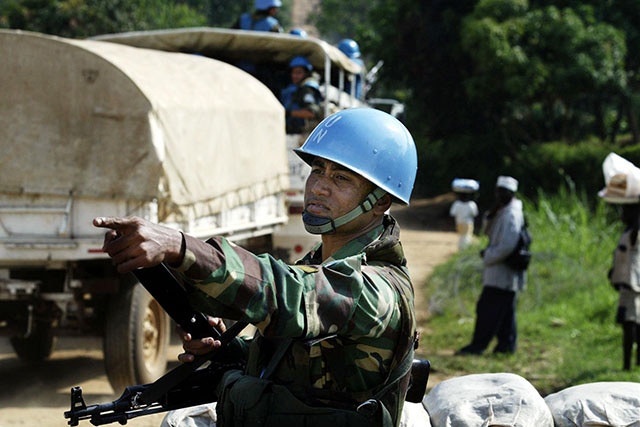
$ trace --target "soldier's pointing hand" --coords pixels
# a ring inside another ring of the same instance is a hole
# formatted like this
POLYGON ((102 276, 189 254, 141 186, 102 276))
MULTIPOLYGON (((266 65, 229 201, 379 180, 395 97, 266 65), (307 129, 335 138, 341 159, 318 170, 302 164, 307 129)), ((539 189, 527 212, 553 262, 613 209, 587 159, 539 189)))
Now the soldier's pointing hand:
POLYGON ((93 226, 110 229, 105 234, 102 250, 109 255, 120 273, 125 273, 136 269, 149 267, 163 262, 172 263, 179 263, 181 255, 182 236, 179 231, 147 221, 137 217, 98 217, 93 220, 93 226))

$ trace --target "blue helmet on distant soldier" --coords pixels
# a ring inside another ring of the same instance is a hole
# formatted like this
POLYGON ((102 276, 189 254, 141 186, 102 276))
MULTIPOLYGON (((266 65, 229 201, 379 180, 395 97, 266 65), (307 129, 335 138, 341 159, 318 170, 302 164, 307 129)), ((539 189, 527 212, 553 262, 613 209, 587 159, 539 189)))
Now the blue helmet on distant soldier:
POLYGON ((292 28, 289 33, 292 35, 294 35, 302 37, 308 37, 308 34, 304 29, 300 28, 292 28))
POLYGON ((312 65, 308 59, 302 56, 297 56, 293 58, 292 59, 289 64, 289 68, 302 67, 308 70, 308 71, 312 71, 313 70, 313 66, 312 65))
POLYGON ((255 0, 254 5, 255 9, 258 10, 266 10, 272 7, 278 7, 278 8, 282 6, 282 1, 280 0, 255 0))
POLYGON ((351 39, 342 39, 338 44, 338 49, 344 53, 348 58, 352 59, 360 58, 361 54, 359 46, 357 42, 351 39))

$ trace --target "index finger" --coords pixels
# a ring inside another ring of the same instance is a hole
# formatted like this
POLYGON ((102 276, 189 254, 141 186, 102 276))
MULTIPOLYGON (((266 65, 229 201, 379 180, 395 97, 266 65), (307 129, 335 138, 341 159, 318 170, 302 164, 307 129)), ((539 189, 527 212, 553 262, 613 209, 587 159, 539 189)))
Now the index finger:
POLYGON ((128 218, 116 217, 97 217, 93 219, 93 223, 94 227, 107 228, 117 231, 128 227, 132 224, 132 220, 128 218))

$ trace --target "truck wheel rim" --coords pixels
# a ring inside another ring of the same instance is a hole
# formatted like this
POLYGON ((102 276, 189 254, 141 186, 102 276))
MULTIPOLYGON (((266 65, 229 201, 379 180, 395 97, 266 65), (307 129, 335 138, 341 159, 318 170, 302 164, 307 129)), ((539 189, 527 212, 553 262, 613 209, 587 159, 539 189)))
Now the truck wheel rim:
POLYGON ((161 309, 158 303, 154 300, 152 300, 145 310, 145 315, 143 323, 143 352, 145 363, 149 369, 151 367, 157 358, 160 346, 159 337, 162 336, 162 331, 159 330, 163 327, 161 322, 162 316, 161 309))

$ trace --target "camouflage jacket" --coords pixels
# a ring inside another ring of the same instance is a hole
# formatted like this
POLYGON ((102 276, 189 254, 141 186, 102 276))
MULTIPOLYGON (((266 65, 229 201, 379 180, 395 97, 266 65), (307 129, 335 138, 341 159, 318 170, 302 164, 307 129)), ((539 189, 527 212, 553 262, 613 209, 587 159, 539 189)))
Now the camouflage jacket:
POLYGON ((220 237, 211 238, 206 244, 186 236, 185 274, 192 279, 191 300, 197 308, 212 315, 250 322, 258 328, 258 338, 263 341, 255 371, 263 370, 279 341, 288 340, 294 342, 271 377, 280 383, 290 384, 295 393, 310 389, 349 394, 356 401, 368 395, 386 380, 391 370, 406 353, 406 348, 412 346, 415 329, 413 292, 399 238, 399 230, 393 218, 387 216, 382 226, 350 242, 323 263, 319 258, 320 247, 308 254, 300 265, 290 266, 268 255, 257 256, 220 237))

